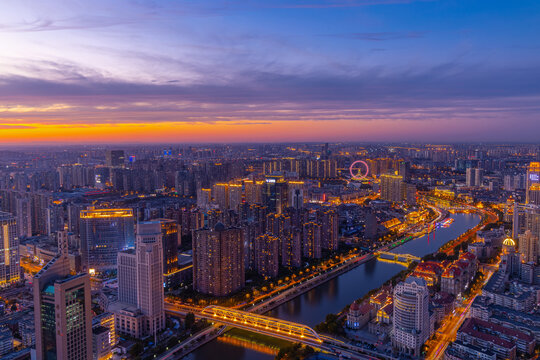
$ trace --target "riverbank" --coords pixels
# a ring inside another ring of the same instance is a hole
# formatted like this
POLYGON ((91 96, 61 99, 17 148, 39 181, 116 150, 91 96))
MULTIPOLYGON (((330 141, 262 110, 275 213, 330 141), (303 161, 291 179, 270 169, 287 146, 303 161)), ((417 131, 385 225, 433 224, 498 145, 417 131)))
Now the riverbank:
MULTIPOLYGON (((404 269, 401 265, 396 264, 384 263, 372 259, 345 272, 301 294, 269 311, 266 315, 304 324, 312 327, 324 320, 326 314, 342 310, 346 305, 363 296, 372 289, 376 289, 389 279, 404 269)), ((429 241, 426 236, 421 236, 401 245, 401 251, 421 257, 438 250, 441 245, 455 238, 468 229, 474 227, 479 223, 480 217, 473 214, 453 214, 454 223, 449 227, 436 230, 434 239, 431 233, 429 241)), ((272 360, 273 357, 251 350, 215 341, 211 341, 193 353, 187 356, 187 360, 199 360, 217 358, 225 358, 233 360, 272 360)))

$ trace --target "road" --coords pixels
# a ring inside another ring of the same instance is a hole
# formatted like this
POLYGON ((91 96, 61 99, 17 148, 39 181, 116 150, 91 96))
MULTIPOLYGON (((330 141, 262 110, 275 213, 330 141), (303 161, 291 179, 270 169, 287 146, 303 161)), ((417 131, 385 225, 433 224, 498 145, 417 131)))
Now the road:
POLYGON ((465 320, 472 304, 477 296, 481 294, 483 286, 487 283, 498 267, 499 264, 495 265, 483 267, 487 272, 483 285, 475 289, 463 305, 455 309, 455 313, 448 316, 443 320, 443 325, 437 330, 435 340, 431 340, 426 343, 429 347, 428 353, 425 360, 430 360, 443 359, 444 353, 450 342, 455 340, 457 332, 460 327, 465 320))

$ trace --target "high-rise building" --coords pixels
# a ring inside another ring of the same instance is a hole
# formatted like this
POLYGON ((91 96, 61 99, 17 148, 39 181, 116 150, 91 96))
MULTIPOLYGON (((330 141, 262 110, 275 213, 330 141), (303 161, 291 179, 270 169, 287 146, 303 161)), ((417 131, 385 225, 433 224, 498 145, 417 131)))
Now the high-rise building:
POLYGON ((144 316, 143 328, 146 335, 155 335, 165 327, 164 300, 163 275, 163 264, 162 233, 161 222, 157 221, 137 223, 136 244, 137 270, 137 305, 144 316))
POLYGON ((387 174, 382 174, 380 178, 381 199, 384 200, 394 202, 401 202, 403 199, 402 191, 403 177, 399 175, 387 174))
POLYGON ((137 224, 136 243, 136 248, 118 253, 118 302, 111 307, 115 315, 116 327, 118 331, 136 337, 155 335, 165 327, 163 275, 162 225, 160 221, 150 221, 137 224))
POLYGON ((304 204, 304 181, 289 181, 288 184, 289 197, 289 201, 288 206, 295 209, 299 209, 303 208, 304 204))
POLYGON ((211 202, 211 189, 205 188, 201 188, 197 190, 197 207, 201 209, 206 210, 210 204, 211 202))
POLYGON ((201 229, 193 231, 193 285, 195 290, 202 293, 217 296, 227 296, 243 288, 245 283, 244 263, 244 245, 242 237, 242 230, 237 228, 227 228, 221 223, 217 223, 213 229, 201 229))
POLYGON ((483 182, 483 169, 479 168, 477 168, 474 170, 475 178, 474 182, 476 187, 481 187, 483 182))
POLYGON ((533 236, 540 236, 540 205, 526 204, 528 205, 521 205, 516 202, 514 204, 512 216, 513 218, 513 222, 512 237, 517 238, 528 230, 531 231, 533 236))
POLYGON ((159 221, 161 225, 162 238, 163 260, 163 268, 164 282, 167 288, 178 282, 179 278, 178 252, 178 248, 181 244, 181 232, 178 224, 175 220, 167 219, 158 219, 154 221, 159 221))
POLYGON ((288 267, 300 267, 302 263, 301 264, 302 252, 302 230, 298 228, 292 228, 285 236, 280 238, 282 244, 281 253, 281 265, 288 267))
POLYGON ((107 150, 105 155, 106 159, 106 165, 112 167, 124 166, 125 157, 124 150, 107 150))
POLYGON ((228 209, 229 203, 229 184, 227 183, 217 183, 213 185, 212 192, 214 200, 214 201, 219 207, 222 211, 228 209))
POLYGON ((521 254, 522 261, 526 263, 531 263, 529 262, 537 263, 538 257, 538 236, 534 236, 530 230, 528 230, 523 234, 519 236, 519 251, 521 254))
POLYGON ((31 206, 31 202, 27 196, 21 196, 16 198, 16 215, 18 235, 20 238, 25 237, 32 237, 32 217, 31 212, 32 208, 31 206))
POLYGON ((322 209, 319 214, 321 227, 321 245, 323 249, 334 251, 338 250, 339 232, 339 217, 337 212, 333 209, 322 209))
POLYGON ((303 227, 303 256, 309 258, 315 259, 319 259, 322 257, 321 244, 321 226, 314 222, 306 222, 303 227))
POLYGON ((476 185, 475 180, 476 179, 475 174, 475 169, 473 168, 467 168, 466 171, 466 186, 471 187, 475 186, 476 185))
POLYGON ((255 239, 255 263, 257 272, 262 276, 272 278, 277 277, 279 268, 279 253, 278 249, 279 239, 271 234, 263 234, 255 239))
POLYGON ((90 209, 80 211, 80 224, 81 248, 83 267, 88 270, 93 269, 99 271, 112 269, 116 269, 117 259, 118 252, 134 247, 134 217, 132 209, 90 209))
POLYGON ((402 176, 404 181, 409 181, 410 179, 410 162, 408 161, 401 161, 399 162, 398 175, 402 176))
POLYGON ((48 263, 34 276, 33 283, 34 307, 36 353, 37 360, 60 359, 79 359, 92 360, 92 322, 90 276, 85 273, 71 276, 67 248, 67 237, 59 237, 62 242, 59 247, 60 253, 48 263))
POLYGON ((239 207, 242 203, 242 185, 237 183, 230 183, 228 189, 229 193, 228 200, 228 209, 232 209, 233 210, 238 211, 239 207))
POLYGON ((127 249, 129 250, 122 251, 118 253, 117 268, 118 294, 118 301, 132 305, 137 305, 137 258, 135 253, 135 249, 127 249))
POLYGON ((0 212, 0 287, 8 285, 21 280, 21 271, 19 253, 19 240, 17 234, 17 226, 15 218, 10 213, 0 212))
POLYGON ((244 180, 245 194, 245 199, 246 203, 251 204, 263 204, 263 191, 264 181, 248 180, 244 180))
POLYGON ((499 267, 500 271, 513 277, 519 277, 520 267, 521 262, 520 259, 521 255, 516 251, 516 245, 514 240, 510 238, 506 238, 503 242, 500 266, 499 267))
POLYGON ((531 162, 528 167, 527 171, 526 182, 526 203, 531 204, 540 205, 540 162, 531 162))
POLYGON ((275 176, 267 176, 265 183, 264 191, 263 196, 263 201, 269 212, 281 214, 287 206, 288 202, 288 187, 287 182, 284 181, 283 177, 275 176))
POLYGON ((425 279, 414 277, 408 277, 405 281, 396 285, 394 289, 393 322, 393 333, 392 344, 400 351, 415 356, 420 356, 421 348, 430 335, 429 294, 428 288, 425 279))

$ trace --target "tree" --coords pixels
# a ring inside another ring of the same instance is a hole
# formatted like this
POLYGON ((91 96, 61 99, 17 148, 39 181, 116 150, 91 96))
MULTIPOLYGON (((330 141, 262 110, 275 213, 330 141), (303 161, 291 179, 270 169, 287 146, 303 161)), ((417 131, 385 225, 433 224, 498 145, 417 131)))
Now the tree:
POLYGON ((195 323, 195 315, 191 312, 190 312, 186 315, 185 320, 185 328, 187 329, 191 329, 195 323))

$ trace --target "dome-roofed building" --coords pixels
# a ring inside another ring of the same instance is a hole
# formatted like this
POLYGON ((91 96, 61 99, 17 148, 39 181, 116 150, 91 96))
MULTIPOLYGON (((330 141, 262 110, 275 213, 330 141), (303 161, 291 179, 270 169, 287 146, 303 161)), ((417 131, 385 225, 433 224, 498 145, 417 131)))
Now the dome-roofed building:
POLYGON ((500 267, 503 272, 508 273, 512 276, 519 276, 520 260, 520 254, 516 250, 516 244, 513 239, 508 237, 503 242, 503 251, 501 257, 501 263, 500 267))
POLYGON ((516 243, 515 242, 512 238, 507 238, 503 241, 503 245, 507 247, 515 247, 516 243))

